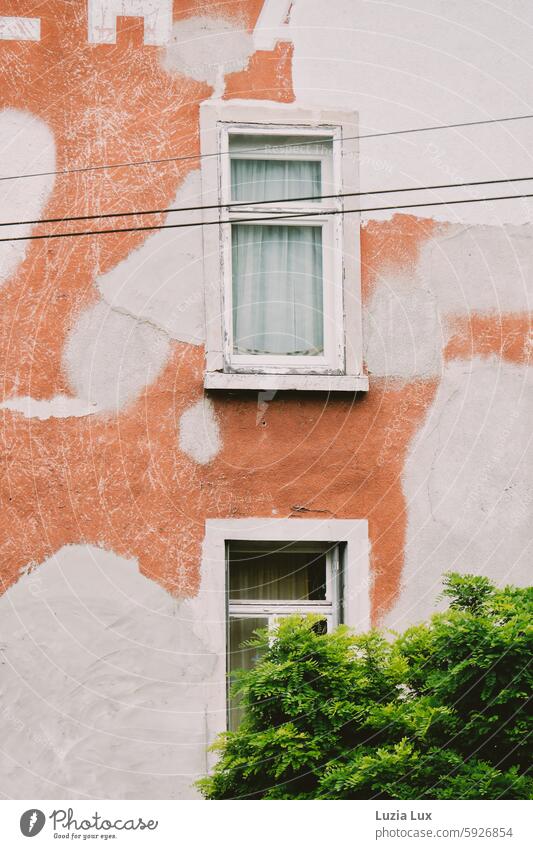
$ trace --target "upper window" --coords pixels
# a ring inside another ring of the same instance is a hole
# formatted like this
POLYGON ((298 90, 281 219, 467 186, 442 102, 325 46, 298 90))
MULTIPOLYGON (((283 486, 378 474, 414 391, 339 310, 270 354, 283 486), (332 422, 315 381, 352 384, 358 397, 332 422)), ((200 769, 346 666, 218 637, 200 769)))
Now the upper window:
POLYGON ((366 379, 362 376, 358 262, 355 257, 359 231, 353 213, 346 212, 343 194, 353 187, 342 175, 355 169, 355 157, 347 164, 343 124, 302 120, 278 104, 268 104, 275 111, 270 122, 267 108, 232 103, 210 104, 203 106, 202 153, 214 154, 202 160, 204 205, 213 205, 215 195, 220 206, 219 225, 204 227, 208 336, 206 387, 341 389, 366 389, 366 379), (214 134, 216 150, 212 150, 214 134))
POLYGON ((328 205, 321 197, 331 192, 332 141, 329 137, 285 136, 246 134, 229 132, 230 177, 228 186, 231 204, 227 208, 231 238, 230 281, 227 294, 228 312, 228 329, 231 334, 229 363, 236 368, 264 366, 274 368, 320 366, 335 358, 329 324, 334 322, 334 288, 329 292, 323 281, 333 249, 334 222, 316 215, 318 208, 336 210, 336 201, 328 197, 328 205), (274 221, 257 222, 257 218, 282 215, 282 224, 274 221), (313 218, 304 217, 310 210, 313 218), (255 223, 246 223, 247 216, 255 223))

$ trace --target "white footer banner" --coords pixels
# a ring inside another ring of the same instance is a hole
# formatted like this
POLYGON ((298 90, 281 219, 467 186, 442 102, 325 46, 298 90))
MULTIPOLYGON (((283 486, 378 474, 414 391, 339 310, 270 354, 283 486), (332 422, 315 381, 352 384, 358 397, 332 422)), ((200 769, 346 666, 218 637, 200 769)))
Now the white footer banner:
POLYGON ((155 800, 95 800, 91 801, 3 800, 0 804, 0 845, 9 849, 21 846, 39 848, 69 844, 116 847, 120 849, 140 846, 177 848, 185 844, 203 849, 208 847, 229 846, 233 849, 265 849, 308 846, 365 849, 372 847, 464 847, 494 849, 529 849, 533 846, 532 803, 525 801, 441 801, 434 802, 328 801, 293 802, 232 801, 222 802, 155 800))

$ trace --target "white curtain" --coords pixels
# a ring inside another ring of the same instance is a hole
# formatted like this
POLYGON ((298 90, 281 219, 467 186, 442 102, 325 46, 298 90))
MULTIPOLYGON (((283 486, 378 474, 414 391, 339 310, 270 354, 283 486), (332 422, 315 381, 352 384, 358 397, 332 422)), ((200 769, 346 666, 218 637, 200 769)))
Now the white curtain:
POLYGON ((232 200, 236 202, 280 201, 319 197, 321 193, 321 161, 235 159, 231 159, 232 200))
POLYGON ((230 600, 283 600, 287 601, 300 600, 324 600, 326 596, 326 554, 314 554, 295 552, 271 552, 263 554, 257 552, 243 553, 234 553, 230 554, 230 600))
MULTIPOLYGON (((248 617, 244 618, 230 617, 229 626, 229 669, 230 675, 237 670, 245 669, 250 670, 260 659, 267 647, 250 647, 242 646, 244 642, 252 639, 254 631, 268 626, 268 617, 248 617)), ((241 698, 231 692, 230 697, 229 726, 231 730, 236 731, 245 713, 241 705, 241 698)))
MULTIPOLYGON (((323 303, 322 234, 320 226, 236 225, 232 226, 233 312, 234 352, 244 354, 317 355, 323 352, 323 303)), ((252 203, 260 201, 287 200, 321 195, 321 161, 231 158, 232 200, 252 203)))
POLYGON ((257 225, 233 224, 232 228, 233 332, 235 353, 249 354, 300 355, 317 355, 323 352, 323 303, 322 232, 320 226, 284 225, 257 225))

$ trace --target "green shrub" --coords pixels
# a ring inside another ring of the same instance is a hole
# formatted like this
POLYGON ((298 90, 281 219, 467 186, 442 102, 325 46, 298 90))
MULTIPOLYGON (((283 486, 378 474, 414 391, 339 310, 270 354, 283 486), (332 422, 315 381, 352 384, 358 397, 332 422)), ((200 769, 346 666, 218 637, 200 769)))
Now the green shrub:
MULTIPOLYGON (((533 797, 533 779, 527 774, 531 759, 531 675, 533 590, 508 587, 499 591, 485 578, 449 574, 445 580, 444 594, 450 601, 450 608, 389 641, 378 630, 355 636, 344 625, 322 637, 313 630, 313 617, 289 617, 281 621, 265 655, 252 670, 240 673, 234 687, 244 705, 244 718, 238 730, 221 735, 215 746, 220 756, 212 775, 197 783, 207 799, 249 798, 274 799, 521 799, 533 797)), ((258 632, 253 644, 265 646, 266 633, 258 632)))

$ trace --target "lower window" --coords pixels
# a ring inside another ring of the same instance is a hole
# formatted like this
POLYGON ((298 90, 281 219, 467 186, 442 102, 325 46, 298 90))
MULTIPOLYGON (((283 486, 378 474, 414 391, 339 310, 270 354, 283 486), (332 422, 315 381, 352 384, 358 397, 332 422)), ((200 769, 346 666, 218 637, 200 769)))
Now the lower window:
MULTIPOLYGON (((254 542, 234 541, 226 545, 228 600, 228 681, 230 686, 235 670, 250 669, 262 655, 265 648, 245 646, 257 629, 274 630, 279 619, 294 614, 314 614, 320 617, 315 626, 319 633, 329 633, 341 620, 340 545, 329 543, 254 542)), ((228 693, 228 725, 231 730, 236 730, 242 718, 242 709, 235 697, 228 693)))

